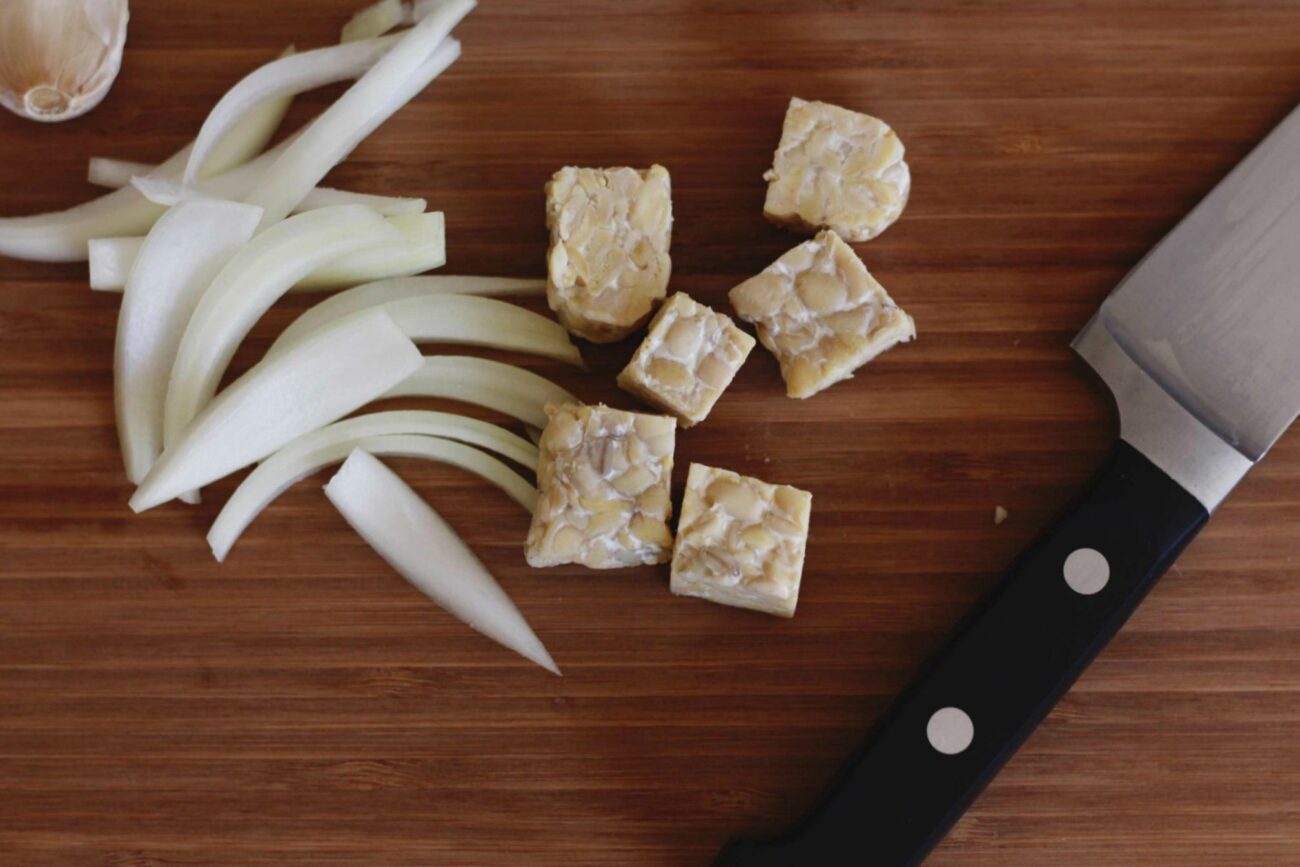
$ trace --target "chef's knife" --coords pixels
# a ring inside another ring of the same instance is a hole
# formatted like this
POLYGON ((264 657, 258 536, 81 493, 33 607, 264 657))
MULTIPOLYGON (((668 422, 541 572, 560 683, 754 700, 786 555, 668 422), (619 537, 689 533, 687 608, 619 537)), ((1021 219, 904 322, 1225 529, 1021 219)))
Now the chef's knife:
POLYGON ((1294 420, 1300 407, 1300 112, 1297 108, 1123 279, 1072 343, 1111 390, 1118 404, 1121 439, 1083 496, 1009 568, 1003 580, 909 684, 828 790, 822 802, 793 832, 765 842, 734 841, 719 855, 715 867, 898 867, 919 863, 1095 657, 1226 496, 1294 420))

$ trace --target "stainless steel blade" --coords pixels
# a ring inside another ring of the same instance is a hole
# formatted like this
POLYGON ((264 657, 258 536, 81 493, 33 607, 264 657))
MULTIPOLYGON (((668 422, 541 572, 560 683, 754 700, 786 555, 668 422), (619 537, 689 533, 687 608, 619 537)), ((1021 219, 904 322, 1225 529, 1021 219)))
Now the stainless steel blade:
POLYGON ((1123 279, 1073 345, 1116 390, 1126 440, 1157 417, 1164 419, 1133 442, 1211 508, 1290 425, 1300 410, 1300 109, 1296 109, 1123 279))

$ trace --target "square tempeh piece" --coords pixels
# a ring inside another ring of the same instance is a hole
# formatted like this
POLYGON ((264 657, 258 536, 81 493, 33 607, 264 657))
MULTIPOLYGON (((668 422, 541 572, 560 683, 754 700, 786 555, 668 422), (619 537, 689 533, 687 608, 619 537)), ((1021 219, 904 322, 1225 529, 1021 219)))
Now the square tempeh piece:
POLYGON ((725 470, 692 463, 690 468, 671 568, 671 589, 674 594, 700 597, 723 604, 789 617, 796 612, 810 519, 812 494, 793 487, 771 484, 725 470))
POLYGON ((876 237, 899 217, 907 204, 911 180, 901 141, 888 124, 876 118, 825 103, 792 98, 790 102, 772 168, 763 176, 769 183, 764 209, 765 217, 778 224, 808 232, 827 227, 856 243, 876 237))
POLYGON ((661 308, 652 321, 648 334, 625 369, 617 376, 620 387, 676 417, 683 427, 690 427, 705 419, 754 346, 755 340, 741 329, 727 316, 699 303, 680 292, 673 295, 661 308))
POLYGON ((526 543, 526 560, 534 568, 575 563, 598 569, 667 562, 671 558, 672 536, 667 522, 671 516, 670 487, 676 423, 671 417, 626 412, 601 405, 547 405, 549 420, 539 443, 538 497, 526 543))
POLYGON ((756 325, 760 342, 778 358, 789 397, 807 398, 843 379, 850 378, 855 370, 891 346, 916 337, 914 320, 895 305, 883 287, 871 275, 853 250, 834 232, 826 231, 789 251, 761 273, 732 289, 728 297, 740 318, 756 325))
POLYGON ((555 174, 547 186, 546 218, 551 237, 548 258, 548 302, 563 324, 573 333, 601 344, 625 338, 647 321, 656 302, 665 296, 671 270, 670 247, 672 219, 670 178, 666 169, 656 164, 644 172, 627 167, 604 169, 566 167, 555 174))

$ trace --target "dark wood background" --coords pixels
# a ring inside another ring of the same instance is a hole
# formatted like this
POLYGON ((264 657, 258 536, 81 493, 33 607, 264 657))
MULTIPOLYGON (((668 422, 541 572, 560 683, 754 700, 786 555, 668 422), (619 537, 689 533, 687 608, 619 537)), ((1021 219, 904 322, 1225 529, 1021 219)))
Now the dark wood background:
MULTIPOLYGON (((728 833, 775 828, 798 813, 945 632, 1101 460, 1114 430, 1113 408, 1066 344, 1117 279, 1300 99, 1300 4, 1293 2, 870 2, 489 0, 463 27, 464 60, 356 151, 330 182, 371 192, 425 196, 449 216, 450 273, 543 273, 542 183, 561 164, 666 164, 675 182, 674 287, 713 304, 797 240, 761 220, 762 182, 790 95, 829 100, 888 119, 906 143, 916 185, 904 219, 860 253, 918 324, 920 338, 811 402, 785 400, 772 358, 758 350, 708 422, 678 439, 679 480, 693 459, 814 491, 812 538, 798 617, 789 622, 670 596, 664 568, 615 573, 528 570, 519 550, 528 518, 496 490, 449 469, 400 460, 396 466, 452 521, 506 585, 567 674, 554 679, 455 623, 386 568, 346 527, 318 490, 327 473, 295 488, 255 523, 224 566, 211 560, 203 534, 235 480, 213 486, 205 503, 131 516, 112 423, 111 363, 116 299, 87 291, 84 267, 0 261, 0 861, 6 864, 704 865, 728 833)), ((1233 496, 1144 607, 934 854, 932 865, 1300 865, 1300 441, 1293 431, 1233 496)), ((125 69, 106 103, 79 121, 47 127, 0 115, 0 209, 19 214, 68 205, 93 193, 81 180, 90 155, 158 160, 188 140, 224 89, 291 41, 303 48, 331 42, 355 0, 208 3, 136 0, 125 69)), ((631 344, 589 352, 591 376, 539 365, 586 399, 633 405, 612 384, 631 344)), ((302 304, 274 311, 240 357, 242 368, 302 304)), ((341 90, 301 97, 291 120, 306 120, 341 90)))

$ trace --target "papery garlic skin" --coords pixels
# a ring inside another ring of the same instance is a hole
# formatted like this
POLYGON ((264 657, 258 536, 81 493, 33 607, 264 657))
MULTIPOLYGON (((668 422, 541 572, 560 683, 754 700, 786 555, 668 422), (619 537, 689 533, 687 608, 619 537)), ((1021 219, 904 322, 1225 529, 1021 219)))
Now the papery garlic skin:
POLYGON ((21 117, 44 122, 56 122, 78 117, 98 105, 106 96, 118 74, 125 45, 129 15, 127 0, 3 0, 0 4, 0 104, 21 117))

